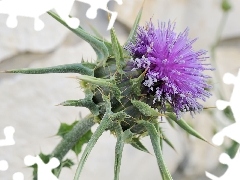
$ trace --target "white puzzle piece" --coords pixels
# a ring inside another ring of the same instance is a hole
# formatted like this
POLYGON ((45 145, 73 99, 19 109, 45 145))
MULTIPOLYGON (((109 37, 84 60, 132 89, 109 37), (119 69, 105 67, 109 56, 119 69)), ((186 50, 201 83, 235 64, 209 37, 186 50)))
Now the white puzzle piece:
MULTIPOLYGON (((100 9, 101 9, 109 13, 110 15, 111 13, 111 18, 109 22, 109 24, 107 30, 110 30, 113 26, 114 23, 116 19, 118 14, 117 12, 113 12, 109 10, 108 11, 108 6, 107 6, 110 0, 78 0, 76 1, 83 2, 90 5, 91 6, 88 10, 86 14, 86 15, 89 19, 93 19, 96 18, 97 14, 97 10, 100 9)), ((123 3, 122 0, 115 0, 120 6, 123 3)))
POLYGON ((17 172, 13 174, 13 180, 24 180, 24 176, 21 172, 17 172))
MULTIPOLYGON (((225 136, 239 143, 240 145, 240 134, 239 136, 240 128, 240 69, 237 77, 229 73, 226 73, 223 78, 224 83, 229 84, 234 84, 233 92, 232 93, 229 102, 221 100, 216 101, 216 105, 219 110, 223 110, 228 106, 230 106, 234 117, 236 122, 222 129, 220 132, 216 133, 212 139, 212 141, 214 144, 219 146, 223 144, 225 136)), ((216 177, 216 176, 206 172, 206 176, 212 180, 239 180, 240 178, 240 173, 239 169, 240 165, 240 150, 239 148, 234 158, 232 160, 227 154, 223 153, 221 155, 219 159, 219 161, 223 164, 227 164, 228 168, 226 172, 220 177, 216 177)))
POLYGON ((34 157, 34 156, 29 155, 25 157, 24 160, 25 165, 30 166, 36 164, 37 164, 38 168, 37 167, 38 171, 37 174, 38 180, 58 180, 58 178, 52 173, 52 169, 53 169, 59 166, 60 164, 59 160, 56 158, 52 158, 46 165, 39 156, 34 157))
POLYGON ((206 172, 206 176, 212 180, 239 180, 240 178, 240 173, 239 169, 240 165, 240 150, 238 150, 234 158, 232 160, 226 153, 222 153, 219 158, 219 161, 223 164, 229 165, 228 166, 228 168, 224 174, 220 177, 216 177, 216 176, 211 174, 211 173, 206 172))
POLYGON ((9 127, 5 127, 4 130, 5 139, 0 139, 0 147, 3 146, 7 146, 14 145, 15 143, 13 136, 15 131, 15 129, 11 126, 7 126, 9 127))
POLYGON ((4 160, 0 160, 0 171, 6 171, 8 168, 8 162, 4 160))
POLYGON ((239 136, 240 128, 240 83, 240 69, 237 77, 229 73, 226 73, 223 78, 224 83, 229 84, 234 84, 233 92, 232 93, 229 102, 221 100, 216 101, 216 105, 219 110, 223 110, 224 109, 228 106, 230 106, 234 117, 236 122, 224 128, 214 136, 212 140, 214 144, 218 145, 218 146, 222 144, 225 136, 226 136, 239 143, 240 145, 240 134, 239 136))
MULTIPOLYGON (((9 28, 13 28, 17 27, 18 22, 17 20, 17 16, 20 16, 34 18, 34 28, 37 32, 44 28, 44 23, 39 17, 48 11, 54 9, 57 13, 71 28, 75 29, 79 26, 80 22, 79 18, 69 17, 69 15, 74 4, 75 0, 0 0, 0 13, 9 15, 6 23, 9 28)), ((76 0, 76 1, 85 3, 91 5, 86 14, 88 18, 93 19, 97 16, 97 9, 101 9, 111 14, 111 18, 107 30, 111 29, 117 17, 117 12, 113 12, 108 9, 107 5, 110 0, 76 0)), ((114 0, 120 5, 123 3, 122 0, 114 0)))

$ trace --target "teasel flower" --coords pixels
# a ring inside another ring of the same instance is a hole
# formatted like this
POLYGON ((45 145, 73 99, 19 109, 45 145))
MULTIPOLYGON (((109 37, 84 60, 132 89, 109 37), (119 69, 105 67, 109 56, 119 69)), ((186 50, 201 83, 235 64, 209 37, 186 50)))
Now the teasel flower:
POLYGON ((86 147, 83 152, 75 175, 74 180, 79 180, 81 172, 90 152, 103 132, 109 130, 117 139, 115 151, 114 180, 118 180, 120 170, 123 147, 126 142, 139 150, 150 153, 141 142, 141 137, 150 136, 154 151, 161 175, 164 180, 171 180, 172 178, 164 162, 162 152, 162 140, 174 149, 173 145, 164 134, 161 128, 161 123, 164 116, 170 124, 175 123, 188 133, 198 138, 207 142, 204 138, 184 121, 181 117, 181 112, 198 112, 204 108, 197 100, 204 100, 211 95, 207 90, 210 86, 207 83, 208 76, 203 74, 203 70, 211 70, 211 67, 204 63, 206 50, 194 51, 192 45, 195 40, 188 40, 188 29, 177 35, 174 31, 174 23, 160 23, 156 29, 151 21, 144 27, 138 25, 141 17, 142 9, 141 9, 136 19, 126 43, 122 47, 118 40, 114 29, 110 30, 111 38, 111 42, 106 41, 103 37, 91 35, 82 28, 73 29, 66 24, 58 15, 53 12, 49 12, 50 15, 77 35, 90 44, 96 53, 97 57, 96 62, 92 63, 85 61, 73 64, 69 64, 46 68, 13 70, 5 71, 7 73, 41 74, 48 73, 79 73, 80 75, 76 77, 85 93, 85 98, 78 100, 67 100, 59 105, 70 106, 85 107, 89 109, 91 114, 83 119, 68 127, 69 131, 64 135, 62 140, 50 155, 48 155, 48 160, 52 157, 58 158, 63 166, 63 159, 68 152, 89 132, 94 124, 99 124, 98 128, 90 136, 86 147))

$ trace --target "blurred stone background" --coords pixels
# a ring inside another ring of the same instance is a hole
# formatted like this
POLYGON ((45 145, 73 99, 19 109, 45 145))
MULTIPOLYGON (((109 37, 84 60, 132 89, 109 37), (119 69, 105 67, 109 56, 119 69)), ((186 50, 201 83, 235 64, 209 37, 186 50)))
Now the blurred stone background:
MULTIPOLYGON (((61 122, 70 123, 88 114, 87 109, 81 108, 54 106, 65 100, 83 98, 84 94, 80 89, 77 81, 68 77, 76 76, 76 74, 32 75, 18 75, 0 74, 0 139, 4 139, 3 129, 11 124, 15 129, 15 146, 0 147, 0 160, 4 159, 9 162, 9 169, 0 173, 0 179, 8 180, 12 179, 12 174, 19 171, 24 173, 26 180, 31 180, 32 170, 24 166, 23 159, 26 155, 36 155, 41 152, 49 154, 61 139, 55 136, 61 122)), ((220 88, 225 100, 229 100, 233 86, 223 84, 221 78, 224 73, 230 72, 236 75, 240 66, 240 25, 239 21, 240 13, 240 0, 229 0, 232 7, 227 14, 222 11, 221 0, 145 0, 141 24, 142 25, 151 18, 156 25, 157 21, 174 21, 178 32, 183 31, 186 27, 190 27, 190 38, 200 38, 193 46, 197 49, 208 49, 211 62, 216 69, 216 75, 212 73, 213 97, 205 103, 205 107, 215 107, 215 102, 219 97, 217 92, 220 88), (222 34, 219 28, 223 23, 222 34), (213 46, 214 46, 214 53, 210 53, 213 46)), ((10 30, 6 25, 7 15, 0 15, 0 70, 19 68, 44 67, 62 64, 79 62, 83 59, 94 60, 96 56, 90 46, 45 13, 41 18, 45 24, 45 28, 39 32, 34 31, 33 19, 18 17, 18 27, 10 30)), ((178 128, 174 129, 163 122, 163 129, 176 148, 177 153, 165 145, 164 150, 164 156, 168 167, 176 180, 205 180, 205 170, 219 176, 225 171, 218 161, 219 154, 224 151, 223 147, 215 147, 189 136, 182 130, 178 128)), ((85 180, 109 180, 113 178, 114 151, 116 141, 113 136, 106 132, 100 139, 91 153, 80 177, 85 180)), ((120 179, 130 180, 157 180, 161 179, 154 155, 141 152, 125 144, 120 179)), ((215 132, 232 122, 215 108, 211 108, 193 117, 188 116, 184 118, 206 138, 210 141, 215 132)), ((114 2, 109 3, 110 9, 118 12, 118 18, 114 26, 121 42, 124 43, 136 16, 143 3, 143 0, 123 0, 123 5, 119 6, 114 2)), ((90 31, 89 25, 93 26, 109 40, 107 14, 99 9, 97 18, 93 20, 87 19, 85 14, 89 6, 76 1, 71 14, 79 18, 82 26, 90 31)), ((76 166, 71 169, 64 169, 59 180, 73 179, 76 166)), ((152 151, 150 140, 147 138, 143 140, 146 146, 152 151)), ((77 158, 72 152, 67 155, 77 163, 77 158)))

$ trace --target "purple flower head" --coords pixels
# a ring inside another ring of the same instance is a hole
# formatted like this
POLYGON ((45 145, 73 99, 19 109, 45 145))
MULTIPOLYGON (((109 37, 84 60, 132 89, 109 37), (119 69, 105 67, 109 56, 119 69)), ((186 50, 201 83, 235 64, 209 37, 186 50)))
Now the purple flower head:
POLYGON ((211 64, 204 64, 206 51, 205 50, 193 51, 192 45, 197 39, 190 40, 188 37, 188 28, 182 33, 176 34, 174 31, 175 23, 159 23, 156 29, 151 21, 145 27, 138 27, 135 41, 128 44, 125 49, 129 51, 132 57, 134 69, 146 70, 145 80, 143 81, 143 85, 149 89, 149 93, 154 95, 154 103, 160 103, 162 112, 165 112, 167 104, 172 107, 178 119, 181 117, 181 112, 190 111, 191 114, 202 110, 203 106, 197 101, 200 99, 204 101, 211 95, 206 89, 211 87, 206 82, 209 76, 203 74, 203 70, 213 70, 209 65, 211 64))

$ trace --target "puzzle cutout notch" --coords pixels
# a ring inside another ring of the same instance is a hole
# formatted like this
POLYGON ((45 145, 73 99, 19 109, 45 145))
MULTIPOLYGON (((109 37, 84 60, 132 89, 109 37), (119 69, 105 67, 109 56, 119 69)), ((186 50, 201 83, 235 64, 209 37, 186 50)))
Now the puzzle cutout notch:
MULTIPOLYGON (((3 146, 10 146, 15 144, 14 138, 13 137, 15 130, 12 126, 9 126, 5 127, 3 132, 4 132, 5 139, 0 139, 0 147, 3 146)), ((4 160, 0 160, 0 171, 6 171, 8 168, 8 162, 4 160)))
MULTIPOLYGON (((53 180, 60 180, 52 173, 52 169, 53 169, 59 166, 60 164, 59 160, 56 158, 52 158, 46 165, 39 156, 34 157, 34 156, 29 155, 25 157, 24 160, 25 165, 30 166, 36 164, 38 165, 38 180, 46 180, 44 179, 53 180)), ((3 146, 10 146, 15 144, 14 138, 13 137, 15 130, 12 126, 7 126, 9 127, 5 127, 4 130, 5 139, 1 140, 0 141, 0 147, 3 146)), ((0 171, 7 171, 9 167, 8 162, 5 160, 0 160, 0 171)), ((23 173, 19 172, 17 172, 12 175, 13 180, 24 180, 24 176, 23 173)))
MULTIPOLYGON (((34 28, 37 32, 44 28, 44 23, 39 17, 44 14, 48 11, 54 9, 57 13, 67 24, 70 28, 76 29, 80 24, 80 20, 74 17, 70 18, 69 15, 73 6, 75 1, 82 2, 91 6, 87 11, 86 16, 90 19, 94 19, 97 15, 97 10, 100 9, 108 12, 111 16, 108 26, 107 30, 110 30, 113 26, 118 14, 117 12, 111 11, 108 8, 108 4, 110 0, 0 0, 0 14, 8 14, 9 16, 7 19, 6 23, 9 28, 13 28, 17 27, 18 22, 17 20, 17 16, 20 16, 34 18, 34 28)), ((122 0, 111 0, 116 2, 120 5, 123 4, 122 0)))
MULTIPOLYGON (((216 105, 219 110, 223 110, 228 106, 232 107, 231 108, 236 122, 222 129, 222 130, 213 136, 212 141, 214 144, 219 146, 223 144, 224 138, 224 137, 228 137, 233 140, 239 143, 240 145, 240 136, 238 135, 240 128, 240 113, 239 109, 240 105, 240 93, 239 95, 240 89, 240 70, 239 68, 238 76, 236 78, 233 74, 227 73, 225 74, 223 78, 223 82, 227 84, 234 84, 233 92, 232 93, 229 102, 221 100, 216 101, 216 105)), ((239 180, 240 178, 240 173, 239 169, 240 163, 240 148, 239 148, 234 158, 232 160, 226 153, 222 153, 219 158, 219 160, 222 164, 226 164, 228 165, 228 169, 227 170, 221 177, 217 177, 211 173, 205 172, 206 176, 212 180, 239 180)))
POLYGON ((9 166, 7 161, 5 160, 0 160, 0 171, 6 171, 7 170, 9 166))
MULTIPOLYGON (((15 132, 15 131, 14 127, 10 126, 6 126, 8 127, 5 127, 3 133, 4 131, 5 139, 1 139, 0 142, 0 147, 7 146, 11 146, 15 144, 15 140, 14 140, 13 136, 15 132)), ((9 167, 9 165, 7 161, 5 160, 0 160, 0 171, 7 171, 9 167)), ((13 180, 24 180, 24 177, 22 173, 21 172, 17 172, 13 174, 13 180)))
POLYGON ((45 179, 52 180, 59 180, 52 172, 52 170, 60 165, 60 161, 56 158, 55 157, 51 158, 49 162, 46 165, 39 156, 34 157, 34 156, 29 155, 25 157, 24 160, 25 165, 30 166, 36 164, 37 164, 38 168, 38 175, 37 179, 40 180, 47 180, 45 179))
POLYGON ((15 142, 13 136, 15 132, 15 130, 12 126, 8 126, 4 128, 4 131, 5 139, 0 139, 0 147, 3 146, 10 146, 15 144, 15 142))

